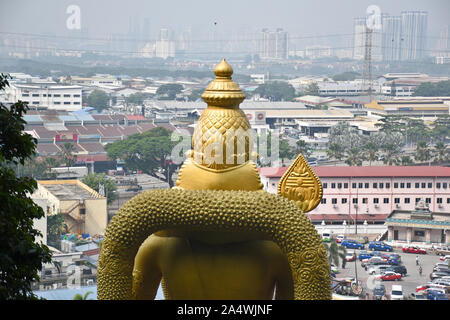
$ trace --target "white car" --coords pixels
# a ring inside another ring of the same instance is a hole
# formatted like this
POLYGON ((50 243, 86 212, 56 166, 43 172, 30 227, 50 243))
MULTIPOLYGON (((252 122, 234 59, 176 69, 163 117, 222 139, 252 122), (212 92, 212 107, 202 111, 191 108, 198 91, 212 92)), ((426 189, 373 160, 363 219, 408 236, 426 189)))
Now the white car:
POLYGON ((392 285, 391 292, 391 300, 402 300, 404 299, 402 286, 400 285, 392 285))
POLYGON ((389 265, 376 265, 371 267, 366 271, 371 275, 380 274, 384 272, 384 271, 390 267, 392 267, 389 265))
POLYGON ((337 236, 336 237, 336 241, 337 243, 341 243, 343 239, 344 241, 345 237, 344 235, 339 235, 337 236))
POLYGON ((446 261, 450 260, 450 255, 446 255, 441 257, 440 258, 441 261, 446 261))

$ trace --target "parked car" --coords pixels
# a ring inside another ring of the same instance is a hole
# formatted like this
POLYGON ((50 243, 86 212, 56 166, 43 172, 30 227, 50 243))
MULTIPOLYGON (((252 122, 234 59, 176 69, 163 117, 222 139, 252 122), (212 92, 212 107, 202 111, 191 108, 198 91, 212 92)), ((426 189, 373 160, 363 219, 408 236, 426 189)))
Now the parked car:
POLYGON ((348 263, 349 262, 355 261, 356 257, 355 253, 353 252, 347 252, 346 257, 345 255, 345 259, 348 263))
POLYGON ((392 285, 391 292, 391 300, 402 300, 404 299, 402 286, 400 285, 392 285))
POLYGON ((441 261, 450 260, 450 255, 444 255, 446 256, 441 256, 440 259, 441 261))
POLYGON ((376 279, 377 279, 385 281, 398 281, 402 279, 402 275, 401 274, 390 271, 387 271, 382 274, 376 277, 376 279))
POLYGON ((343 235, 339 235, 337 236, 335 241, 337 242, 335 243, 341 243, 345 238, 345 236, 343 235))
POLYGON ((384 259, 388 260, 390 256, 387 254, 381 252, 375 251, 372 252, 373 256, 375 256, 380 257, 384 259))
POLYGON ((433 268, 433 271, 441 272, 445 272, 450 273, 450 269, 447 265, 446 267, 442 266, 437 266, 433 268))
POLYGON ((354 240, 350 239, 345 239, 341 242, 341 246, 348 248, 357 249, 363 249, 365 248, 364 244, 359 243, 354 240))
POLYGON ((373 294, 376 300, 380 300, 385 296, 386 292, 385 286, 382 284, 378 284, 373 291, 373 294))
POLYGON ((426 284, 422 284, 424 285, 417 286, 415 290, 417 294, 418 293, 423 292, 423 291, 427 292, 425 291, 430 287, 426 284))
POLYGON ((431 280, 433 280, 437 278, 440 278, 446 276, 450 276, 450 272, 440 271, 432 271, 434 272, 430 273, 430 276, 429 276, 431 280))
POLYGON ((449 300, 446 294, 445 295, 442 291, 433 289, 428 289, 427 292, 427 299, 430 300, 449 300))
POLYGON ((395 258, 389 258, 388 260, 388 264, 396 266, 400 265, 401 262, 395 258))
POLYGON ((425 292, 422 292, 418 293, 411 293, 411 297, 415 300, 428 300, 425 292))
POLYGON ((384 272, 389 270, 386 270, 392 266, 388 265, 374 265, 369 268, 368 268, 367 272, 371 275, 380 274, 384 273, 384 272))
POLYGON ((405 247, 403 248, 403 252, 408 253, 421 254, 425 254, 427 253, 425 249, 422 249, 418 247, 414 246, 408 246, 410 247, 405 247))
POLYGON ((373 255, 373 253, 365 251, 361 251, 359 254, 358 259, 361 261, 365 259, 368 259, 372 257, 373 255))
POLYGON ((329 265, 331 266, 331 270, 334 274, 339 273, 339 271, 337 267, 338 266, 336 266, 333 264, 329 265))
POLYGON ((398 260, 399 263, 401 263, 401 256, 399 254, 395 253, 389 255, 389 259, 393 259, 398 260))
POLYGON ((442 279, 443 278, 439 278, 432 280, 432 284, 440 285, 444 287, 448 287, 450 290, 450 280, 442 279))
POLYGON ((373 250, 382 251, 386 251, 391 252, 393 251, 393 247, 384 243, 385 242, 375 241, 374 241, 369 243, 369 249, 373 250))
POLYGON ((402 276, 403 277, 407 275, 407 268, 405 266, 401 265, 393 266, 392 265, 388 267, 390 268, 385 269, 387 270, 385 271, 392 271, 396 273, 400 273, 402 276))
POLYGON ((363 259, 360 266, 365 267, 369 265, 375 265, 386 264, 388 260, 380 257, 372 257, 369 259, 363 259))

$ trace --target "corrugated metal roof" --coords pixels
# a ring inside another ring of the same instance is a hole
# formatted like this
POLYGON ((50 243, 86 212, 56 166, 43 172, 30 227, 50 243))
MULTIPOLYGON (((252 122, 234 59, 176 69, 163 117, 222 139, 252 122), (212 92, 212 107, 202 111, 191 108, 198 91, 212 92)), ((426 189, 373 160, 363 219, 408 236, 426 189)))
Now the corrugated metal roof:
POLYGON ((43 122, 43 121, 40 115, 24 115, 23 118, 27 123, 38 122, 43 122))

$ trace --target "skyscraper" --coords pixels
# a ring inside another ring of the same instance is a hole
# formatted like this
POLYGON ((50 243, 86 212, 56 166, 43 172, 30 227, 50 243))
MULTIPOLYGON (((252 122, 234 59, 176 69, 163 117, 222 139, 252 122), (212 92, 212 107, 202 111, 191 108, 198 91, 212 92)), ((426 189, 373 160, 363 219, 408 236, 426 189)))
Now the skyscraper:
POLYGON ((400 60, 401 44, 401 32, 402 20, 400 16, 390 16, 386 14, 382 16, 382 44, 381 42, 382 56, 384 61, 396 61, 400 60))
POLYGON ((155 48, 155 56, 158 57, 166 59, 169 57, 174 57, 175 55, 175 46, 174 42, 170 40, 169 30, 163 27, 160 31, 160 36, 158 41, 156 41, 155 48))
POLYGON ((401 14, 402 27, 401 25, 402 32, 401 43, 401 60, 414 60, 421 59, 425 57, 427 29, 427 19, 428 13, 423 11, 403 11, 401 14))
POLYGON ((364 52, 365 38, 366 18, 364 17, 359 17, 354 19, 354 39, 353 54, 353 58, 357 60, 361 60, 364 59, 364 52))
POLYGON ((288 33, 281 28, 279 28, 275 31, 270 31, 265 28, 260 32, 259 47, 259 55, 261 59, 288 59, 288 33))

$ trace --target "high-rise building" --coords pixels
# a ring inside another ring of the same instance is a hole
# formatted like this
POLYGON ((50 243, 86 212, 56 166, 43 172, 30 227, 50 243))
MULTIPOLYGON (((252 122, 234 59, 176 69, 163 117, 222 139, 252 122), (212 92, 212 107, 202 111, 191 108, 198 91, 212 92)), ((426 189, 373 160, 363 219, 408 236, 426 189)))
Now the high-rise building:
POLYGON ((401 42, 401 60, 414 60, 421 59, 425 57, 427 29, 427 21, 428 13, 423 11, 402 11, 401 14, 402 25, 401 27, 402 31, 401 42))
POLYGON ((359 17, 354 19, 354 39, 353 54, 353 58, 357 60, 361 60, 364 59, 364 54, 365 36, 366 20, 365 16, 364 18, 359 17))
POLYGON ((439 43, 438 44, 438 49, 442 55, 448 56, 449 55, 450 43, 450 25, 445 25, 440 31, 439 43))
POLYGON ((160 36, 158 41, 156 41, 155 48, 155 56, 161 58, 166 59, 169 57, 175 57, 175 44, 174 42, 170 40, 170 37, 169 30, 164 28, 160 30, 160 36))
POLYGON ((260 32, 259 47, 259 55, 261 59, 288 59, 288 33, 279 27, 276 31, 270 31, 265 28, 260 32))
POLYGON ((383 15, 382 18, 382 56, 384 61, 396 61, 400 60, 401 44, 401 32, 402 20, 400 16, 395 16, 383 15))

